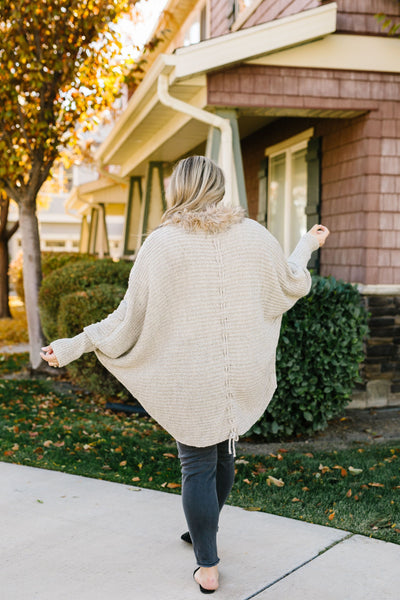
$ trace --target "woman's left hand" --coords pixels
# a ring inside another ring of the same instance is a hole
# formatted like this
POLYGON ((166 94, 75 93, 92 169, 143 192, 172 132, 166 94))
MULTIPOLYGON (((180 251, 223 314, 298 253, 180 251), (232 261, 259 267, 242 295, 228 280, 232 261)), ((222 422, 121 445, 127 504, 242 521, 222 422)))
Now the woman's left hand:
POLYGON ((327 227, 324 226, 320 224, 317 224, 312 227, 308 232, 310 234, 314 236, 318 241, 320 247, 322 247, 330 233, 327 227))
POLYGON ((46 346, 48 347, 43 347, 41 348, 42 352, 40 354, 41 358, 49 364, 49 366, 55 367, 59 367, 59 363, 57 358, 51 346, 46 346))

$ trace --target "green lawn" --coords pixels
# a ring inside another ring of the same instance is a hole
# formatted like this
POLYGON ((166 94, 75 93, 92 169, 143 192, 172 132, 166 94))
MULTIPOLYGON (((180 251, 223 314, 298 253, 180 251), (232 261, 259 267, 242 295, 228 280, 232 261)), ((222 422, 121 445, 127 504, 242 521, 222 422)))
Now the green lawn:
MULTIPOLYGON (((86 394, 62 395, 55 391, 52 381, 0 380, 0 460, 12 462, 177 493, 180 493, 180 470, 174 441, 149 419, 137 419, 105 410, 103 401, 86 394)), ((231 504, 250 510, 258 510, 339 528, 400 544, 400 441, 395 444, 367 446, 347 450, 305 453, 279 451, 276 455, 260 456, 238 456, 236 482, 230 498, 231 504)))

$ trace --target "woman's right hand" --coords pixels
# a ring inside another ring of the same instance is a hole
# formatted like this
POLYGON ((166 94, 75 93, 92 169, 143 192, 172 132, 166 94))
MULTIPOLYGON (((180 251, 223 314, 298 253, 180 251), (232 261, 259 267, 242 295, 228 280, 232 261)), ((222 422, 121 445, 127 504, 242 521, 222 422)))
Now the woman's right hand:
POLYGON ((41 358, 49 364, 49 366, 55 367, 59 367, 59 363, 57 358, 51 346, 41 347, 42 352, 40 354, 41 358))
POLYGON ((322 247, 330 233, 327 227, 324 226, 320 224, 316 224, 307 232, 312 235, 318 240, 320 248, 321 247, 322 247))

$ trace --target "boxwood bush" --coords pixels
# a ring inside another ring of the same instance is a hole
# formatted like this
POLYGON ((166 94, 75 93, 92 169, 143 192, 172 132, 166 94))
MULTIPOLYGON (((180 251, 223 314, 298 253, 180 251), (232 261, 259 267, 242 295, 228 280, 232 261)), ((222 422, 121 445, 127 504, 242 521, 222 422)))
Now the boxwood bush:
POLYGON ((359 365, 364 360, 363 341, 368 332, 366 311, 362 304, 360 295, 356 287, 330 277, 326 278, 314 276, 310 294, 299 301, 283 318, 280 338, 277 350, 277 389, 272 400, 263 416, 252 428, 249 433, 269 439, 275 439, 302 434, 311 434, 325 428, 329 420, 340 414, 351 399, 351 395, 355 382, 359 380, 359 365))
MULTIPOLYGON (((72 337, 80 333, 85 326, 103 319, 116 308, 124 296, 126 288, 118 285, 100 284, 84 290, 67 294, 61 297, 59 307, 57 322, 57 337, 72 337)), ((125 388, 105 369, 97 359, 93 352, 85 354, 79 359, 71 363, 66 367, 71 379, 89 391, 113 396, 117 395, 122 399, 127 399, 129 395, 125 388)))
MULTIPOLYGON (((84 261, 65 266, 52 272, 42 283, 39 296, 39 305, 42 327, 48 342, 60 337, 58 330, 58 315, 61 298, 70 293, 85 290, 102 283, 116 285, 126 290, 130 271, 133 263, 123 261, 115 262, 110 259, 98 259, 94 261, 84 261)), ((93 317, 91 322, 95 322, 97 318, 93 317)))
MULTIPOLYGON (((60 252, 42 251, 41 255, 42 273, 44 278, 47 276, 53 271, 66 265, 80 261, 96 260, 95 256, 87 254, 75 252, 60 252)), ((10 280, 13 286, 15 291, 22 302, 24 302, 23 263, 23 257, 22 250, 10 264, 9 271, 10 280)))

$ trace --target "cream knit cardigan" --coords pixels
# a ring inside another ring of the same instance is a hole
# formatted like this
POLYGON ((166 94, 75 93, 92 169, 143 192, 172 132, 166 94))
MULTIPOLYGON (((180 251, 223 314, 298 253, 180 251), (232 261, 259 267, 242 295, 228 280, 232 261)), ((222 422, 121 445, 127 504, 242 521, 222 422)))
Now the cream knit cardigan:
POLYGON ((282 314, 293 306, 298 299, 310 292, 311 278, 306 266, 311 254, 319 245, 315 237, 309 234, 303 236, 289 259, 285 259, 279 243, 265 228, 253 220, 245 218, 241 209, 231 209, 221 206, 199 214, 186 212, 174 216, 170 223, 155 230, 145 241, 130 273, 128 289, 119 307, 104 320, 86 327, 82 333, 73 338, 55 340, 51 345, 61 367, 89 351, 94 351, 100 361, 138 400, 150 415, 178 441, 188 445, 203 447, 229 439, 234 442, 252 426, 263 414, 276 388, 275 359, 282 314))

